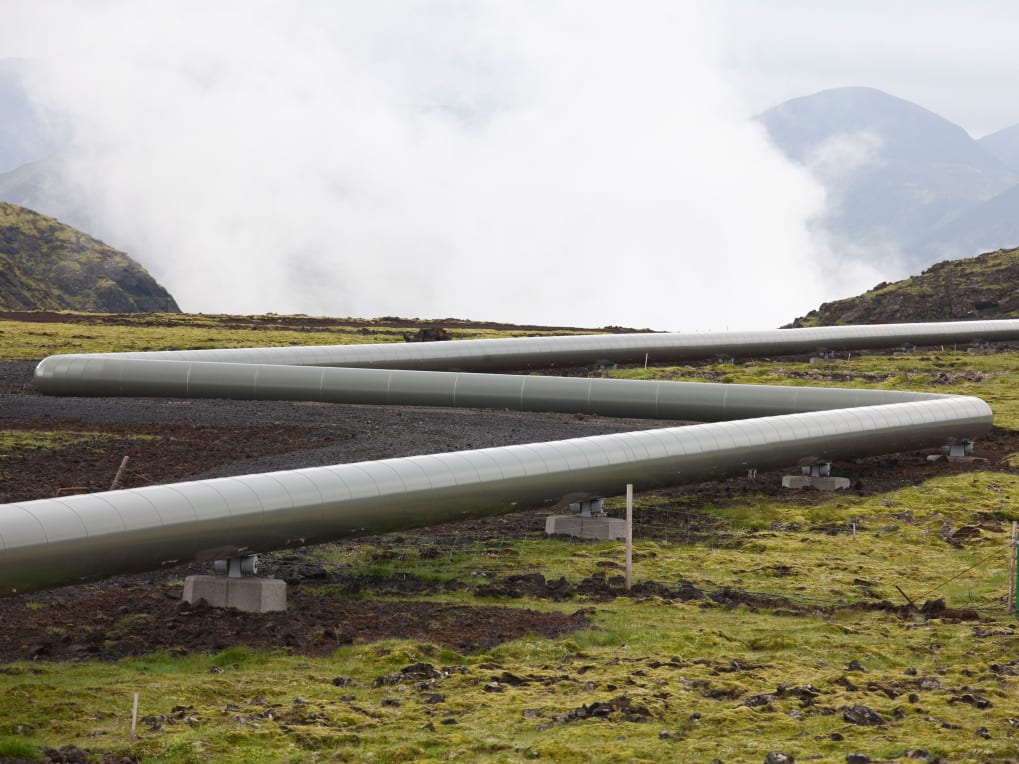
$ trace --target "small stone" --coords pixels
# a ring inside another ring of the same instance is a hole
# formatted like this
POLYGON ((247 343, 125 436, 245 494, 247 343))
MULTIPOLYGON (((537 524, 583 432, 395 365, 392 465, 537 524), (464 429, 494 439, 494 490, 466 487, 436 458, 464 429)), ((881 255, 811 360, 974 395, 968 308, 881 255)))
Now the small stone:
POLYGON ((863 753, 851 753, 846 756, 846 764, 867 764, 872 761, 869 756, 863 753))
POLYGON ((848 664, 847 669, 849 671, 862 672, 866 672, 866 670, 859 661, 854 659, 848 664))
POLYGON ((667 731, 662 730, 664 731, 660 731, 658 735, 659 739, 664 740, 671 738, 671 734, 667 731))
POLYGON ((764 764, 794 764, 794 758, 790 755, 780 752, 773 751, 768 753, 764 760, 764 764))
POLYGON ((345 687, 350 685, 352 680, 348 677, 343 677, 339 676, 333 678, 332 683, 334 686, 341 687, 345 687))
POLYGON ((979 727, 975 732, 976 735, 984 739, 991 739, 992 736, 986 727, 979 727))

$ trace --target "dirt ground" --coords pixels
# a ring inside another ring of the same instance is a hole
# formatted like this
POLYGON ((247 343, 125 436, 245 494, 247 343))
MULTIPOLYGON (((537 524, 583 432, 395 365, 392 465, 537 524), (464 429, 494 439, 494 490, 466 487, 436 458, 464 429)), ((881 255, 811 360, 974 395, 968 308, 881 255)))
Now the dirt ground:
MULTIPOLYGON (((80 431, 82 438, 61 447, 24 449, 0 462, 0 504, 109 488, 124 455, 130 457, 121 485, 131 487, 201 477, 210 477, 671 426, 676 423, 553 414, 271 402, 49 397, 38 395, 31 386, 33 362, 0 363, 0 422, 4 431, 80 431)), ((585 626, 590 610, 568 614, 546 613, 519 607, 472 607, 407 600, 424 586, 410 578, 348 582, 310 562, 300 549, 264 556, 262 572, 285 578, 290 585, 288 613, 255 615, 181 605, 179 580, 190 572, 209 572, 207 567, 194 566, 0 599, 0 664, 21 660, 111 659, 161 650, 179 653, 210 652, 237 645, 323 655, 350 641, 403 638, 445 645, 464 653, 475 652, 530 632, 552 636, 585 626), (317 596, 307 585, 327 582, 352 592, 371 590, 388 596, 374 600, 317 596)), ((930 464, 922 453, 836 464, 834 472, 850 478, 857 493, 885 492, 957 470, 1004 469, 1003 456, 1019 450, 1019 434, 996 430, 977 444, 981 465, 930 464)), ((688 540, 717 532, 709 518, 696 512, 697 505, 762 493, 810 503, 824 499, 812 490, 791 494, 783 489, 779 472, 675 488, 664 495, 690 510, 685 519, 672 522, 669 539, 679 534, 688 540)), ((621 581, 602 575, 574 585, 533 575, 510 577, 476 593, 513 599, 524 594, 565 601, 580 591, 593 601, 622 594, 621 581)), ((486 541, 542 535, 544 518, 538 511, 429 528, 425 533, 486 541)), ((708 596, 695 589, 646 582, 632 594, 688 599, 708 596)), ((471 582, 451 582, 445 587, 472 588, 471 582)))

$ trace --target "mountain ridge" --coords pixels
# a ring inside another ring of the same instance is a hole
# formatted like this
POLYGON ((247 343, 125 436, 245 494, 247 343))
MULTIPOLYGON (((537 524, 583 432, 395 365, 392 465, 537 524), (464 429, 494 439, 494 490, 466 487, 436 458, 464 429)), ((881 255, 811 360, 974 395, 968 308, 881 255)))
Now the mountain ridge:
POLYGON ((7 202, 0 202, 0 310, 33 309, 123 313, 146 312, 181 312, 175 300, 143 267, 127 255, 84 233, 62 223, 56 219, 7 202))
POLYGON ((978 139, 978 143, 987 151, 998 158, 1003 163, 1019 171, 1019 123, 1002 129, 978 139))
POLYGON ((1019 318, 1019 248, 989 251, 975 257, 944 261, 934 264, 919 274, 896 282, 882 282, 860 295, 825 303, 782 328, 860 324, 906 323, 937 321, 1019 318))

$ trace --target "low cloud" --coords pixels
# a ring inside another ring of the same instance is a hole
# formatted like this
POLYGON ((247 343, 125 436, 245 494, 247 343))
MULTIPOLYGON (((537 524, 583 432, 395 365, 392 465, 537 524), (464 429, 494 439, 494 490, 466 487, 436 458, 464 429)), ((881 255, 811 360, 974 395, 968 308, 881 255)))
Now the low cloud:
POLYGON ((881 154, 882 142, 880 136, 871 131, 855 131, 857 132, 835 134, 813 147, 805 158, 807 168, 827 186, 844 183, 854 174, 864 169, 881 167, 884 163, 881 154))
MULTIPOLYGON (((85 4, 69 1, 10 3, 0 49, 32 60, 27 86, 41 109, 71 126, 74 144, 67 167, 100 234, 145 264, 188 311, 455 317, 590 326, 614 324, 683 330, 773 327, 831 299, 833 257, 808 224, 824 212, 825 194, 808 172, 782 159, 726 82, 713 6, 670 3, 553 2, 276 2, 168 3, 119 0, 85 4)), ((865 284, 841 282, 843 294, 870 283, 865 284)))

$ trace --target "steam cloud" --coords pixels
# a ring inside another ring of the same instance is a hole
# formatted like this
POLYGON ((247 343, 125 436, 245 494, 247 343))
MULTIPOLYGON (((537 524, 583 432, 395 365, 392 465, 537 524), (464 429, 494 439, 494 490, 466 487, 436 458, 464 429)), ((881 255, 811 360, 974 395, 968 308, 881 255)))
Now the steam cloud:
POLYGON ((823 213, 824 194, 807 173, 781 159, 725 81, 717 19, 710 5, 663 2, 337 2, 333 0, 204 2, 25 2, 6 3, 0 55, 31 60, 29 88, 43 113, 65 122, 72 133, 71 174, 104 238, 138 258, 189 311, 468 318, 594 326, 614 324, 681 330, 776 327, 826 300, 846 267, 845 294, 882 278, 852 263, 840 265, 810 233, 809 221, 823 213))

